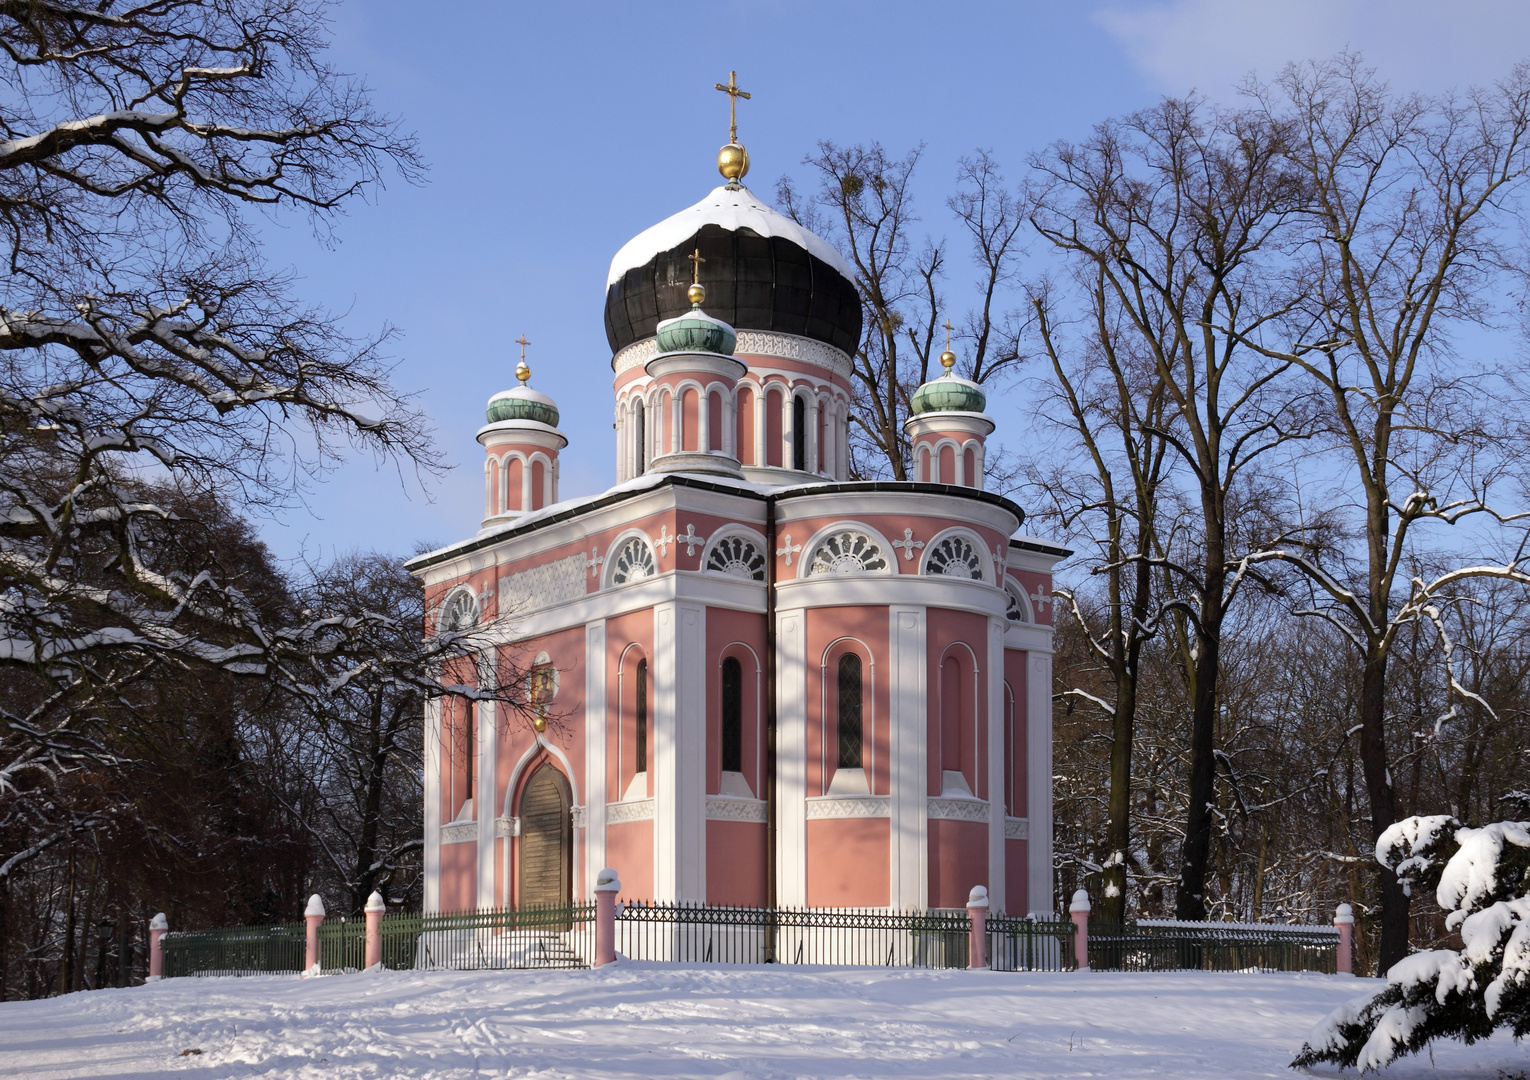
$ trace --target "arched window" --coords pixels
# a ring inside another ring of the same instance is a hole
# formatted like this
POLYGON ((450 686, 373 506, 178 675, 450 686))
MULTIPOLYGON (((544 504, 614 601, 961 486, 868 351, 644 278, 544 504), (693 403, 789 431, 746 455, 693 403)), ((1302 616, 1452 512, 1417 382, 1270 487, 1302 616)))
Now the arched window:
POLYGON ((741 772, 743 753, 743 718, 742 669, 739 659, 729 657, 723 660, 721 671, 721 730, 720 734, 721 766, 722 771, 741 772))
POLYGON ((737 425, 736 456, 742 465, 757 465, 755 453, 755 404, 753 391, 747 387, 739 387, 736 402, 736 419, 737 425))
POLYGON ((838 741, 837 768, 859 768, 862 764, 863 732, 862 727, 862 661, 855 653, 845 653, 838 661, 838 741))
POLYGON ((635 771, 646 773, 648 737, 648 667, 646 659, 638 661, 635 680, 635 691, 636 695, 635 710, 636 729, 635 740, 635 771))
POLYGON ((639 400, 635 403, 634 414, 634 466, 633 475, 640 475, 644 473, 646 468, 646 448, 645 407, 643 401, 639 400))
POLYGON ((804 472, 807 467, 807 441, 808 437, 805 399, 799 395, 793 398, 792 443, 792 468, 804 472))
POLYGON ((963 451, 963 483, 967 486, 975 488, 980 486, 977 471, 976 458, 973 450, 969 447, 963 451))

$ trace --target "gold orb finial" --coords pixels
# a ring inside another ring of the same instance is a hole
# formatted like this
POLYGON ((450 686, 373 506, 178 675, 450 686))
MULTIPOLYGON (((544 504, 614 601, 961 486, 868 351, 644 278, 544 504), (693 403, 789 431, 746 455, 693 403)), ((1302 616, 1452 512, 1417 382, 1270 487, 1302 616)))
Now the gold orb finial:
POLYGON ((697 283, 691 285, 688 290, 688 299, 693 305, 698 307, 705 302, 706 292, 705 287, 697 283))
POLYGON ((947 373, 950 373, 956 362, 956 355, 948 349, 940 354, 939 359, 940 363, 947 373))
POLYGON ((529 367, 523 359, 516 365, 515 374, 520 383, 524 385, 528 382, 531 372, 529 367))
POLYGON ((749 170, 749 156, 746 149, 740 144, 731 142, 719 150, 717 161, 718 170, 729 183, 738 183, 749 170))

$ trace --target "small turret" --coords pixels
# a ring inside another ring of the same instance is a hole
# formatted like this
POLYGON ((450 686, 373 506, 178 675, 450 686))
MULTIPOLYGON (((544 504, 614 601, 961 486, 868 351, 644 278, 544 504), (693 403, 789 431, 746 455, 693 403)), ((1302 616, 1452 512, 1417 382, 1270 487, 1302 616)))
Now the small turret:
POLYGON ((558 455, 568 440, 557 427, 560 412, 552 398, 528 386, 531 371, 525 360, 525 347, 531 343, 522 335, 517 341, 523 351, 515 372, 520 385, 491 396, 486 411, 487 424, 476 435, 488 454, 485 467, 485 511, 483 527, 506 523, 558 501, 558 455))
POLYGON ((921 385, 910 398, 911 414, 903 426, 911 440, 914 465, 912 477, 915 481, 950 484, 982 489, 987 437, 995 428, 994 420, 985 413, 986 395, 976 382, 955 376, 953 369, 957 359, 949 344, 950 325, 947 321, 947 348, 939 358, 945 374, 921 385))

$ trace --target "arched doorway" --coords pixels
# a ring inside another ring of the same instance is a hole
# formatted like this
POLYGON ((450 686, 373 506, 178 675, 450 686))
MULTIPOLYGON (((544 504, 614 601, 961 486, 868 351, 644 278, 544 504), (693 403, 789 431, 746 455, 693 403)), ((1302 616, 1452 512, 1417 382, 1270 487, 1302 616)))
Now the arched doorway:
POLYGON ((519 906, 561 906, 571 903, 572 846, 572 822, 568 788, 560 772, 549 764, 544 764, 532 775, 523 792, 520 809, 520 875, 519 906))

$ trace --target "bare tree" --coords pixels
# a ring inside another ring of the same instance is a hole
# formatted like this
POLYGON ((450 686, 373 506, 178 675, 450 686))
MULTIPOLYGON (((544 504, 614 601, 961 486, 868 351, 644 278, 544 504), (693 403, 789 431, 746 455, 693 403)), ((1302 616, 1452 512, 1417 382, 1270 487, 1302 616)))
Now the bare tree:
MULTIPOLYGON (((1488 366, 1474 358, 1455 336, 1465 327, 1491 327, 1494 291, 1501 287, 1530 154, 1530 69, 1522 64, 1500 85, 1437 99, 1392 93, 1353 55, 1288 69, 1274 86, 1249 88, 1267 115, 1289 132, 1282 157, 1304 177, 1304 258, 1292 273, 1311 285, 1280 347, 1272 334, 1232 327, 1231 332, 1301 372, 1326 400, 1326 431, 1355 502, 1318 496, 1353 528, 1359 552, 1312 544, 1312 530, 1328 528, 1324 514, 1311 515, 1305 531, 1267 552, 1300 574, 1313 591, 1308 611, 1339 627, 1364 664, 1357 722, 1373 841, 1401 817, 1388 731, 1389 663, 1404 628, 1423 619, 1440 631, 1456 700, 1474 697, 1460 681, 1446 624, 1449 598, 1466 578, 1494 577, 1526 584, 1523 556, 1510 536, 1511 556, 1485 565, 1465 551, 1441 573, 1409 576, 1430 536, 1421 527, 1508 520, 1490 496, 1517 453, 1519 414, 1488 366)), ((1377 868, 1381 889, 1380 969, 1384 971, 1409 951, 1409 899, 1389 863, 1377 868)))

